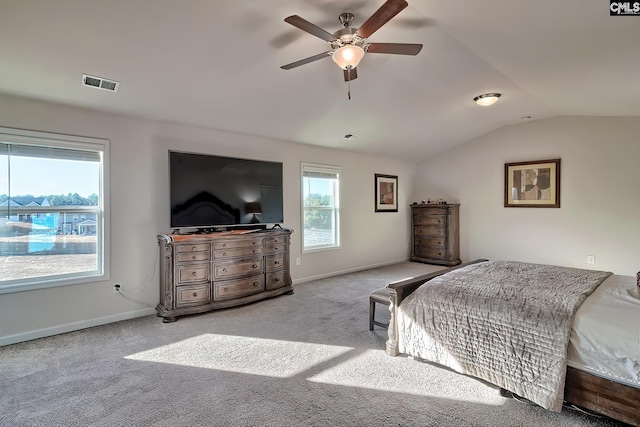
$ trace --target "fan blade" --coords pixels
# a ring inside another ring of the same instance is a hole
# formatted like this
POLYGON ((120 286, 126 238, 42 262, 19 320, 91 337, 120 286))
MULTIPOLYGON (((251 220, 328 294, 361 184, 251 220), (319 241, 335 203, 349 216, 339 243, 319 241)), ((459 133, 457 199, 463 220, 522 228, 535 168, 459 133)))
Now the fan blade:
POLYGON ((328 42, 332 42, 336 40, 336 38, 334 35, 315 25, 297 15, 288 16, 284 21, 300 29, 324 40, 328 42))
POLYGON ((281 66, 282 69, 287 70, 312 62, 313 62, 326 57, 330 57, 332 53, 332 51, 327 51, 298 61, 285 65, 281 66))
POLYGON ((344 81, 347 82, 351 80, 353 80, 357 78, 357 68, 354 68, 350 70, 350 72, 347 70, 343 70, 344 76, 344 81))
POLYGON ((387 0, 357 31, 358 35, 363 38, 368 38, 376 31, 401 11, 409 5, 405 0, 387 0))
POLYGON ((368 53, 394 54, 409 55, 417 55, 421 50, 423 46, 422 44, 389 43, 372 43, 368 45, 367 50, 368 53))

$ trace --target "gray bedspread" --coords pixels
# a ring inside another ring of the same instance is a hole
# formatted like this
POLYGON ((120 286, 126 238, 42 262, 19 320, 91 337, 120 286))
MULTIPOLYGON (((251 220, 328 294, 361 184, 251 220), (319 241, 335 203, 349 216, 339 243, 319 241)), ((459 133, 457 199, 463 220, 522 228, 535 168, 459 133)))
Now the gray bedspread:
POLYGON ((493 261, 468 266, 435 278, 421 286, 399 305, 397 319, 399 352, 447 366, 459 372, 479 378, 518 394, 547 409, 561 411, 566 370, 566 353, 574 314, 582 302, 611 272, 606 272, 517 262, 493 261))

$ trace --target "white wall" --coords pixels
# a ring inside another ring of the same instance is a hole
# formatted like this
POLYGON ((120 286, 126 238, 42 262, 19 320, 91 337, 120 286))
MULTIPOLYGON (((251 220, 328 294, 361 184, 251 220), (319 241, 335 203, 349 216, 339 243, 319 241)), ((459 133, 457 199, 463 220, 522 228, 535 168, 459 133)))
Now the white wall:
POLYGON ((634 275, 640 268, 640 247, 637 240, 640 234, 640 118, 562 117, 509 126, 478 138, 418 164, 415 190, 410 200, 417 201, 431 197, 461 203, 461 257, 465 260, 480 258, 527 261, 612 271, 617 274, 634 275), (561 158, 561 208, 504 208, 504 163, 561 158), (595 255, 596 265, 587 264, 587 255, 595 255))
POLYGON ((0 295, 0 345, 153 313, 158 300, 158 284, 156 235, 169 229, 168 176, 168 149, 225 155, 284 162, 285 222, 283 226, 294 229, 291 250, 293 284, 316 278, 406 260, 409 255, 409 196, 413 191, 415 165, 409 162, 221 132, 199 128, 126 117, 4 95, 0 95, 0 126, 108 139, 110 143, 111 167, 110 173, 111 209, 107 214, 111 218, 110 280, 106 281, 0 295), (300 164, 304 161, 341 166, 341 211, 342 247, 337 250, 302 254, 300 238, 300 164), (399 213, 374 213, 374 173, 399 175, 399 213), (121 282, 124 289, 140 294, 134 302, 112 293, 113 282, 121 282), (301 266, 294 265, 296 257, 301 257, 301 266))

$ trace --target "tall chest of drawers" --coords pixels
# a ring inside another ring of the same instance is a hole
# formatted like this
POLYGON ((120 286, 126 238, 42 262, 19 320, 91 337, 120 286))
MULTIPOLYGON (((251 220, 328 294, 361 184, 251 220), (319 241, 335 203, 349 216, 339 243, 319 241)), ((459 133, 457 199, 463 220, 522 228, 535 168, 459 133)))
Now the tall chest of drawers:
POLYGON ((420 204, 411 206, 412 218, 412 240, 411 261, 450 266, 456 265, 461 263, 459 252, 459 204, 420 204))
POLYGON ((165 322, 175 321, 179 316, 204 312, 244 304, 266 298, 293 292, 289 266, 289 252, 290 230, 272 230, 264 232, 244 234, 234 232, 187 235, 159 235, 158 240, 160 247, 160 302, 155 309, 165 322))

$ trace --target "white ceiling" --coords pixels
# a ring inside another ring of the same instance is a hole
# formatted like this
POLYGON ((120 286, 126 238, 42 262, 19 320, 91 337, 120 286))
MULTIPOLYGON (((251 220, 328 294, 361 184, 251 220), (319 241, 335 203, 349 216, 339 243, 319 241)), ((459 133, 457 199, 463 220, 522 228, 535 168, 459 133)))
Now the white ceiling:
POLYGON ((347 100, 347 86, 338 67, 328 58, 286 71, 279 66, 329 50, 327 43, 284 22, 285 17, 296 14, 332 33, 340 28, 338 14, 349 11, 355 15, 353 26, 358 27, 385 1, 381 0, 254 0, 232 1, 194 0, 0 0, 0 92, 25 96, 107 111, 295 142, 376 154, 396 158, 419 160, 506 125, 522 122, 522 116, 531 116, 533 120, 562 115, 640 116, 640 16, 610 17, 606 0, 408 0, 409 6, 369 38, 370 42, 423 43, 424 47, 418 56, 366 54, 358 68, 358 79, 351 83, 352 100, 347 100), (80 86, 83 73, 120 81, 120 91, 113 93, 80 86), (503 97, 495 106, 482 108, 474 104, 471 98, 484 92, 501 92, 503 97), (359 138, 347 141, 342 136, 350 132, 359 138))

